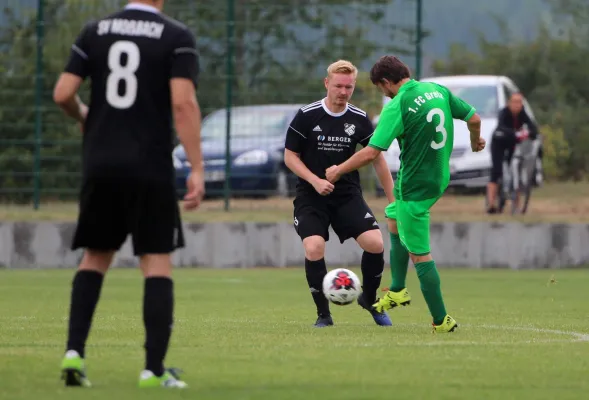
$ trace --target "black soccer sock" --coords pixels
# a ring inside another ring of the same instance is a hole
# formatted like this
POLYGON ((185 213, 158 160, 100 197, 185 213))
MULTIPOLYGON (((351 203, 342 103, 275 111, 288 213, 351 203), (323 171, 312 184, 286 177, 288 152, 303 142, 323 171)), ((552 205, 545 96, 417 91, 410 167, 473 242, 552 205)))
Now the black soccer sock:
POLYGON ((76 274, 73 280, 72 285, 70 309, 68 335, 67 346, 66 350, 74 350, 79 353, 83 359, 85 356, 85 347, 91 326, 94 313, 100 296, 104 275, 98 271, 80 270, 76 274))
POLYGON ((376 300, 376 294, 380 286, 381 281, 384 268, 384 253, 370 253, 365 251, 362 256, 361 265, 361 269, 363 277, 363 295, 369 304, 372 305, 376 300))
POLYGON ((145 369, 151 371, 157 376, 163 375, 164 371, 164 361, 167 352, 172 331, 174 302, 173 285, 172 279, 165 277, 150 277, 145 279, 143 310, 143 315, 146 334, 146 338, 144 347, 146 351, 146 365, 145 369))
POLYGON ((311 261, 305 258, 305 271, 308 284, 319 315, 330 315, 329 303, 323 292, 322 288, 323 280, 327 272, 325 261, 323 258, 316 261, 311 261))

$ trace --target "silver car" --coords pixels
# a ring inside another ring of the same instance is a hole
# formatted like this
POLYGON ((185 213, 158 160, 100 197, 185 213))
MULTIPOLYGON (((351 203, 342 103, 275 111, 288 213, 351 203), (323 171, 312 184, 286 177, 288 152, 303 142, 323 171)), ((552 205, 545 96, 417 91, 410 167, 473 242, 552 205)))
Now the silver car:
MULTIPOLYGON (((483 189, 488 182, 491 168, 490 139, 497 126, 497 119, 499 111, 506 106, 511 95, 519 90, 512 80, 504 76, 478 75, 466 75, 462 76, 445 76, 424 78, 420 81, 434 82, 446 86, 456 95, 475 107, 482 119, 481 130, 481 136, 489 143, 484 151, 477 153, 471 152, 469 134, 466 123, 458 120, 454 120, 454 146, 450 164, 451 171, 450 186, 471 189, 483 189)), ((384 155, 394 178, 400 167, 399 155, 401 154, 396 140, 384 155)), ((535 185, 539 185, 542 181, 542 140, 540 134, 532 147, 536 161, 535 185)), ((524 97, 524 104, 526 111, 532 120, 536 121, 531 107, 524 97)), ((378 196, 383 193, 376 178, 377 192, 378 196)), ((383 98, 383 106, 391 99, 383 98)))

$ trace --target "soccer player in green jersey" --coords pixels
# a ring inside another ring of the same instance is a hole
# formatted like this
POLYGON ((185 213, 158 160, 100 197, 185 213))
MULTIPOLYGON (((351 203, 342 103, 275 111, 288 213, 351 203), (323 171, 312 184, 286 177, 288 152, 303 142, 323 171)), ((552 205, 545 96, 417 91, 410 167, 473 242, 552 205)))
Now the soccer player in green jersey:
POLYGON ((454 140, 453 118, 466 121, 469 129, 472 151, 479 152, 485 148, 485 140, 480 137, 480 118, 473 107, 454 95, 445 87, 434 83, 420 82, 411 79, 409 68, 395 56, 383 56, 372 68, 370 74, 371 81, 387 96, 393 99, 382 110, 378 125, 367 147, 360 151, 340 165, 330 167, 326 172, 326 179, 333 183, 343 175, 370 163, 397 138, 401 151, 398 177, 394 190, 395 201, 387 206, 385 211, 391 239, 390 262, 392 278, 390 290, 372 306, 380 312, 400 306, 410 304, 411 298, 405 283, 409 257, 413 261, 419 278, 423 295, 433 319, 433 332, 453 332, 458 326, 457 322, 447 314, 441 292, 440 278, 434 261, 430 253, 430 209, 446 190, 450 179, 449 162, 454 140))

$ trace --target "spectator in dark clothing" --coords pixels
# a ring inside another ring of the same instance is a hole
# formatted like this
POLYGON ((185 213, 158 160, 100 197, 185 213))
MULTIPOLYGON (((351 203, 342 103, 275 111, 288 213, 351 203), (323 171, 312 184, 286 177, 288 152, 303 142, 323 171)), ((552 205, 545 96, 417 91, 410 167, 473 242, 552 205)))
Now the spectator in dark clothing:
POLYGON ((523 104, 523 95, 520 93, 514 93, 510 98, 507 106, 500 111, 498 117, 498 125, 491 139, 491 148, 492 166, 490 180, 487 186, 487 195, 489 207, 488 212, 493 214, 497 211, 495 207, 498 190, 498 183, 503 174, 503 163, 505 160, 509 164, 513 155, 514 150, 517 143, 527 139, 535 140, 538 134, 538 130, 536 125, 527 113, 523 104))

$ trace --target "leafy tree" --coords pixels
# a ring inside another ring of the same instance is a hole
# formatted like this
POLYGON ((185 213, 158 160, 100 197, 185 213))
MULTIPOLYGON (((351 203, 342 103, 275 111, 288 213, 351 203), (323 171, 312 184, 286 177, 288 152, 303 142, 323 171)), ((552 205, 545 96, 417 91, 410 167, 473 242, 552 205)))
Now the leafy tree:
POLYGON ((545 23, 539 26, 537 38, 530 43, 521 41, 511 41, 491 42, 479 33, 479 52, 466 50, 458 45, 452 46, 448 59, 435 62, 433 67, 436 74, 482 74, 505 75, 513 79, 532 104, 541 124, 546 126, 546 130, 551 134, 562 131, 568 147, 566 161, 561 159, 565 153, 559 151, 549 152, 548 157, 559 157, 553 160, 549 159, 548 164, 562 169, 552 175, 556 177, 580 179, 588 176, 589 168, 589 115, 585 112, 589 99, 589 82, 586 78, 585 63, 589 56, 589 47, 579 44, 576 35, 561 35, 545 23))
MULTIPOLYGON (((328 64, 339 58, 348 59, 359 66, 372 62, 383 53, 411 54, 413 35, 410 22, 406 27, 391 24, 384 18, 386 7, 391 7, 391 0, 373 0, 361 5, 353 0, 332 0, 326 1, 302 0, 295 3, 266 0, 235 0, 234 73, 231 77, 234 105, 272 103, 305 103, 325 94, 322 79, 328 64), (388 38, 384 45, 369 39, 369 29, 379 31, 382 37, 388 38)), ((29 201, 33 184, 33 165, 35 144, 36 9, 27 10, 23 4, 19 14, 13 9, 5 9, 5 21, 0 27, 0 128, 2 132, 0 148, 0 186, 5 199, 29 201)), ((81 134, 73 123, 64 117, 52 101, 53 86, 70 54, 71 45, 85 23, 89 20, 116 10, 127 2, 120 0, 45 0, 43 79, 44 85, 41 98, 43 121, 41 159, 41 184, 44 195, 76 193, 79 182, 81 134)), ((166 11, 186 24, 196 34, 202 65, 199 101, 205 113, 226 106, 226 66, 228 57, 227 34, 227 1, 211 1, 171 0, 166 11)), ((357 97, 360 102, 371 101, 367 91, 360 89, 357 97)), ((86 98, 88 85, 84 85, 82 97, 86 98)))

